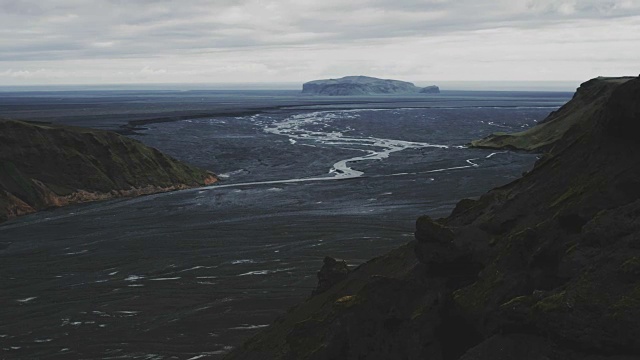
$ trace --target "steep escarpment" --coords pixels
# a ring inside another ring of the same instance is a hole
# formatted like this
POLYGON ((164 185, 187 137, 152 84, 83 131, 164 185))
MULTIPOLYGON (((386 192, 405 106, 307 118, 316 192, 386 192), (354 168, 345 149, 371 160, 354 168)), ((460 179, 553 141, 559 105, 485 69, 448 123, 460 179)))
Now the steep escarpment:
POLYGON ((306 300, 230 355, 229 359, 462 359, 467 360, 514 359, 640 359, 640 263, 640 144, 635 137, 640 129, 640 77, 621 80, 595 79, 585 84, 572 100, 556 114, 572 120, 572 111, 580 113, 579 120, 560 136, 542 147, 550 150, 536 164, 534 169, 515 182, 493 190, 476 200, 467 199, 460 202, 450 216, 443 219, 419 218, 416 223, 415 241, 361 266, 331 288, 306 300), (588 100, 584 91, 587 87, 594 90, 588 100))
POLYGON ((139 142, 111 132, 80 128, 47 125, 0 119, 0 222, 43 209, 90 201, 147 194, 210 184, 217 180, 214 174, 180 162, 139 142))
POLYGON ((333 96, 349 96, 390 94, 400 94, 439 93, 439 88, 433 85, 424 88, 420 88, 409 82, 363 76, 348 76, 337 79, 328 79, 311 81, 303 84, 302 93, 307 94, 333 96))
POLYGON ((481 148, 514 149, 532 151, 545 151, 555 144, 566 134, 580 134, 590 129, 584 127, 593 125, 588 120, 602 107, 603 103, 617 86, 633 78, 630 77, 606 78, 600 77, 583 83, 576 92, 572 100, 558 110, 552 113, 538 125, 525 131, 510 134, 504 133, 495 133, 483 139, 472 142, 472 146, 481 148))

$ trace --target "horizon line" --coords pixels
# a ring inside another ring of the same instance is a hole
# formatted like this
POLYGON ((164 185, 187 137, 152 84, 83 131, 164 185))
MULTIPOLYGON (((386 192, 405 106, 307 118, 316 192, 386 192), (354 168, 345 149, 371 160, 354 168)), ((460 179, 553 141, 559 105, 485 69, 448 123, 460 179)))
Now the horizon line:
MULTIPOLYGON (((269 82, 262 82, 159 82, 137 83, 49 83, 0 85, 0 91, 25 91, 49 88, 43 91, 55 91, 55 89, 77 89, 88 90, 92 89, 105 90, 109 88, 116 88, 113 90, 165 90, 169 91, 176 90, 239 90, 300 90, 303 83, 295 81, 269 82)), ((444 91, 472 91, 476 90, 481 91, 573 91, 586 80, 442 80, 440 81, 413 81, 418 86, 437 85, 444 91)))

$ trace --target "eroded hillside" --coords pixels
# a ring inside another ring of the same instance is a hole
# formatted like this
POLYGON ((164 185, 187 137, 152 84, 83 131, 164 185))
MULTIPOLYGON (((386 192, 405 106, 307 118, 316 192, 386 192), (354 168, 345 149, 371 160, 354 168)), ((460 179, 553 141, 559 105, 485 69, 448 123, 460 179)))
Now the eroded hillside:
POLYGON ((214 174, 180 162, 135 140, 110 132, 82 128, 57 126, 9 120, 0 120, 0 222, 22 215, 48 208, 83 202, 140 195, 211 184, 217 180, 214 174))

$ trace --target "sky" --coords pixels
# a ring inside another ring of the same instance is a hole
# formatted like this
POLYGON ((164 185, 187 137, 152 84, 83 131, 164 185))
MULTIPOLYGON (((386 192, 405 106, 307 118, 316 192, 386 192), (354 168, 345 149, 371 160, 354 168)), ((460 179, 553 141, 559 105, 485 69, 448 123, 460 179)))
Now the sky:
POLYGON ((0 0, 0 85, 73 84, 254 83, 300 83, 315 79, 360 75, 399 79, 424 84, 446 81, 582 81, 598 76, 638 75, 640 71, 640 0, 289 0, 0 0))

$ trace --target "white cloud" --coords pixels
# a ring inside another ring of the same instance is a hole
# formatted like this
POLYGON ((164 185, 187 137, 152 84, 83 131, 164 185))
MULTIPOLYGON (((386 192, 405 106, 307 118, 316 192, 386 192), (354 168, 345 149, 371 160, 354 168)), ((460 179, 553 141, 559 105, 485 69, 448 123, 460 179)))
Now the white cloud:
POLYGON ((358 73, 415 80, 506 79, 579 79, 600 74, 639 73, 632 60, 640 58, 640 0, 496 0, 492 1, 462 0, 271 0, 187 0, 179 2, 167 0, 50 0, 46 1, 0 0, 0 81, 10 84, 61 81, 76 83, 99 82, 161 82, 300 81, 322 76, 334 76, 358 73))
POLYGON ((144 66, 140 71, 141 74, 146 75, 160 75, 168 73, 166 69, 152 69, 152 68, 148 66, 144 66))

